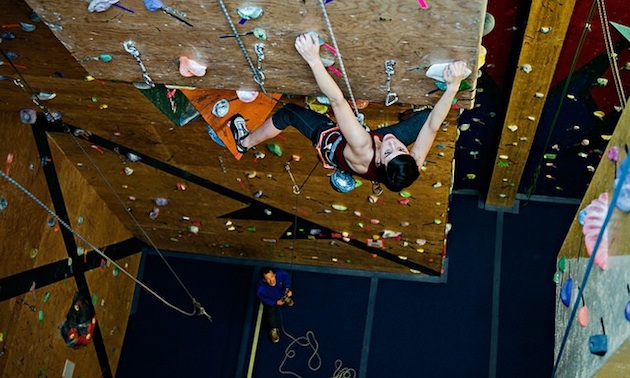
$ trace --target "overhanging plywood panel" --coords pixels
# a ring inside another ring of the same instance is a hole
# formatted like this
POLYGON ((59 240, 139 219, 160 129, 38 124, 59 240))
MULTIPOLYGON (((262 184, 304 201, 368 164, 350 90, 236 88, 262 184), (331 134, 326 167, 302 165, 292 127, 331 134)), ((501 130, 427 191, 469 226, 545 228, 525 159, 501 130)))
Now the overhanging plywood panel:
MULTIPOLYGON (((135 10, 133 14, 115 7, 101 13, 88 13, 87 8, 72 2, 52 2, 28 0, 33 9, 50 24, 58 25, 51 30, 91 75, 101 79, 135 82, 142 81, 142 71, 134 58, 123 49, 123 42, 129 40, 135 42, 148 74, 154 82, 187 85, 208 88, 237 89, 241 88, 258 89, 249 66, 235 38, 218 38, 232 32, 218 2, 174 2, 170 5, 186 13, 192 28, 160 12, 149 12, 140 0, 125 1, 125 7, 135 10), (204 77, 184 78, 178 72, 178 59, 182 54, 208 64, 208 73, 204 77), (110 54, 114 59, 108 63, 97 59, 102 54, 110 54)), ((425 11, 414 1, 371 1, 358 2, 332 1, 325 6, 355 96, 373 101, 385 101, 387 76, 384 67, 385 60, 396 60, 395 72, 391 80, 391 91, 397 93, 401 102, 421 104, 434 102, 439 94, 427 97, 426 93, 435 88, 432 80, 425 77, 423 69, 431 64, 454 60, 465 60, 471 68, 476 68, 486 5, 486 0, 433 2, 425 11)), ((256 27, 265 28, 267 35, 261 67, 265 77, 264 84, 267 91, 275 93, 312 94, 318 90, 309 70, 293 47, 295 37, 302 32, 317 31, 326 43, 333 45, 318 1, 291 1, 278 0, 259 2, 264 10, 263 17, 240 24, 235 8, 246 5, 236 2, 226 2, 225 7, 239 32, 249 31, 256 27)), ((252 45, 259 40, 250 35, 242 37, 243 46, 255 65, 258 61, 252 45)), ((343 79, 335 76, 343 90, 348 94, 343 79)), ((472 92, 461 92, 461 99, 473 97, 472 92)), ((333 57, 329 51, 322 48, 322 55, 333 57)), ((474 74, 468 80, 475 84, 474 74)))
POLYGON ((576 0, 560 2, 552 0, 537 0, 532 3, 511 95, 505 119, 488 194, 486 200, 486 205, 509 207, 513 205, 522 175, 543 109, 545 96, 548 92, 576 0), (550 28, 549 33, 542 33, 541 28, 550 28), (539 92, 543 97, 537 96, 539 92))

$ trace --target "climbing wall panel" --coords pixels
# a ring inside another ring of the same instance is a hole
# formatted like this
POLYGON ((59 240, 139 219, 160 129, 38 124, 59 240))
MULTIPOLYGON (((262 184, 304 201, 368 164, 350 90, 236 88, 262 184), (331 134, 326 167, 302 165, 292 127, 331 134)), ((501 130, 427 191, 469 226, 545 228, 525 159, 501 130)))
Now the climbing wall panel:
MULTIPOLYGON (((360 2, 332 1, 325 5, 332 32, 328 29, 319 1, 264 1, 248 5, 261 7, 264 12, 258 19, 243 20, 237 13, 237 7, 244 7, 241 3, 225 2, 225 11, 239 33, 247 33, 258 27, 266 30, 266 40, 262 41, 251 35, 241 36, 243 50, 235 37, 220 37, 233 34, 219 2, 170 2, 170 6, 185 13, 185 19, 192 27, 161 11, 149 12, 140 0, 125 1, 124 8, 114 6, 103 12, 88 12, 86 3, 81 6, 72 2, 55 3, 29 0, 28 4, 46 21, 55 35, 92 76, 100 79, 133 82, 143 82, 142 70, 137 61, 123 47, 123 42, 133 40, 148 75, 153 82, 209 88, 236 89, 259 89, 253 78, 252 68, 263 70, 265 90, 276 93, 311 94, 318 90, 308 68, 293 47, 295 37, 303 32, 317 31, 326 45, 334 46, 334 36, 355 96, 372 101, 384 102, 387 92, 386 85, 385 60, 395 60, 395 72, 391 79, 391 92, 396 94, 401 102, 420 104, 434 102, 435 98, 424 95, 435 88, 433 80, 425 78, 424 71, 429 65, 454 60, 465 60, 475 73, 486 5, 486 0, 428 2, 428 9, 423 9, 417 1, 366 1, 360 2), (178 70, 179 56, 185 56, 207 66, 206 75, 199 77, 183 77, 178 70), (261 63, 253 46, 257 43, 264 43, 261 63), (98 58, 108 54, 111 62, 98 58), (250 57, 252 64, 248 63, 245 53, 250 57)), ((336 58, 329 49, 322 48, 321 55, 326 58, 336 58)), ((342 77, 335 76, 343 90, 349 95, 342 77)), ((462 99, 475 97, 471 92, 461 92, 462 99)), ((341 63, 337 62, 333 67, 342 72, 341 63)), ((474 85, 476 73, 467 80, 474 85)))
MULTIPOLYGON (((628 231, 630 227, 630 214, 616 205, 624 202, 627 209, 630 187, 627 182, 618 193, 619 201, 613 202, 615 177, 621 177, 621 162, 626 158, 626 163, 623 167, 627 170, 629 159, 627 149, 630 139, 630 111, 626 108, 623 112, 591 183, 580 206, 580 210, 571 226, 559 254, 556 275, 558 298, 565 297, 562 306, 559 298, 556 310, 556 356, 568 328, 563 355, 558 364, 562 376, 591 376, 601 368, 604 362, 603 355, 610 356, 630 337, 627 320, 624 314, 628 301, 628 283, 630 279, 630 239, 628 231), (593 353, 589 343, 590 336, 604 334, 608 335, 602 355, 601 344, 596 344, 595 350, 601 354, 593 353), (579 315, 572 319, 572 328, 567 327, 576 302, 580 310, 579 315), (586 268, 592 253, 596 255, 588 272, 586 268), (573 364, 576 359, 580 360, 581 364, 573 364), (588 315, 586 321, 584 314, 586 310, 588 315), (601 330, 603 320, 605 329, 601 330), (610 217, 606 220, 610 208, 610 217)), ((628 356, 627 347, 615 361, 628 356)), ((603 370, 612 373, 615 365, 603 370)))
MULTIPOLYGON (((0 273, 1 285, 0 294, 3 300, 0 304, 0 349, 4 354, 0 362, 0 370, 3 376, 30 376, 61 375, 66 359, 76 364, 75 374, 86 376, 101 375, 94 343, 78 351, 66 347, 57 327, 62 323, 72 303, 72 298, 78 287, 74 275, 83 264, 76 259, 72 269, 68 268, 68 254, 58 222, 50 222, 51 215, 14 185, 3 178, 0 182, 0 197, 5 198, 7 206, 2 212, 0 227, 0 257, 3 262, 0 273), (8 293, 19 293, 15 297, 8 293)), ((40 200, 42 204, 55 211, 43 170, 55 166, 68 212, 69 224, 89 242, 100 247, 125 240, 132 236, 112 214, 93 189, 89 187, 76 166, 53 143, 51 155, 44 159, 39 156, 31 126, 20 122, 18 113, 1 113, 1 131, 4 142, 0 148, 2 156, 12 155, 11 164, 3 164, 3 172, 8 172, 10 177, 40 200)), ((134 282, 125 277, 114 277, 107 265, 99 279, 90 279, 89 289, 112 301, 106 315, 102 307, 97 308, 97 317, 105 319, 115 330, 106 341, 107 350, 117 351, 121 348, 134 289, 134 282)), ((139 255, 126 258, 123 262, 133 274, 137 274, 139 255)), ((110 356, 110 367, 116 367, 118 358, 115 353, 110 356)), ((91 248, 78 241, 76 242, 88 252, 91 248)))

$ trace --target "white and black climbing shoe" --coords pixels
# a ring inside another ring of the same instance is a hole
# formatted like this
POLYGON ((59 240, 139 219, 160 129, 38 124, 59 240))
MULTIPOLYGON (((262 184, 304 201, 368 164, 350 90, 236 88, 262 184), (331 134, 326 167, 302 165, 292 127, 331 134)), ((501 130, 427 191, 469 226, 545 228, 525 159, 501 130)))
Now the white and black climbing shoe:
POLYGON ((245 120, 240 114, 236 114, 229 119, 228 124, 233 135, 235 141, 236 147, 238 152, 243 153, 247 152, 248 149, 244 147, 241 143, 243 139, 247 137, 250 133, 246 126, 245 120))

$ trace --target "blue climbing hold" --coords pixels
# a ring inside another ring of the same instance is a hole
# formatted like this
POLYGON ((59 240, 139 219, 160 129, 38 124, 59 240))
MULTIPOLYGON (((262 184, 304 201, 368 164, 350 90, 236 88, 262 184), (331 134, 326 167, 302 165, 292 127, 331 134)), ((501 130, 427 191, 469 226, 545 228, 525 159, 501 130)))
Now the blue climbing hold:
POLYGON ((340 170, 335 170, 333 174, 330 177, 330 183, 333 188, 337 191, 342 193, 346 193, 352 191, 356 187, 356 183, 352 175, 340 170))
POLYGON ((223 148, 226 148, 226 146, 209 124, 206 127, 207 131, 212 141, 213 141, 223 148))
POLYGON ((561 289, 560 298, 563 304, 568 307, 571 301, 572 288, 572 284, 573 282, 572 278, 569 278, 562 287, 561 289))

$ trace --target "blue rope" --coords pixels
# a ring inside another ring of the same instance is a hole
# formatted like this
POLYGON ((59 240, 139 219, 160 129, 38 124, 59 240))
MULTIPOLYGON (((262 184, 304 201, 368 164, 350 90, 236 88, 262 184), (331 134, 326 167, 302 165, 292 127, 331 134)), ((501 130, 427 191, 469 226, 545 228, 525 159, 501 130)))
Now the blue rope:
MULTIPOLYGON (((595 244, 593 252, 589 259, 578 293, 577 298, 581 298, 586 285, 597 253, 605 230, 612 216, 621 188, 624 183, 630 169, 630 164, 625 164, 626 166, 618 178, 618 182, 616 186, 605 218, 602 227, 595 244)), ((571 314, 562 341, 554 366, 552 374, 555 378, 559 363, 561 358, 575 317, 577 312, 580 301, 576 300, 573 306, 571 314)), ((627 155, 625 159, 630 159, 627 155)))

